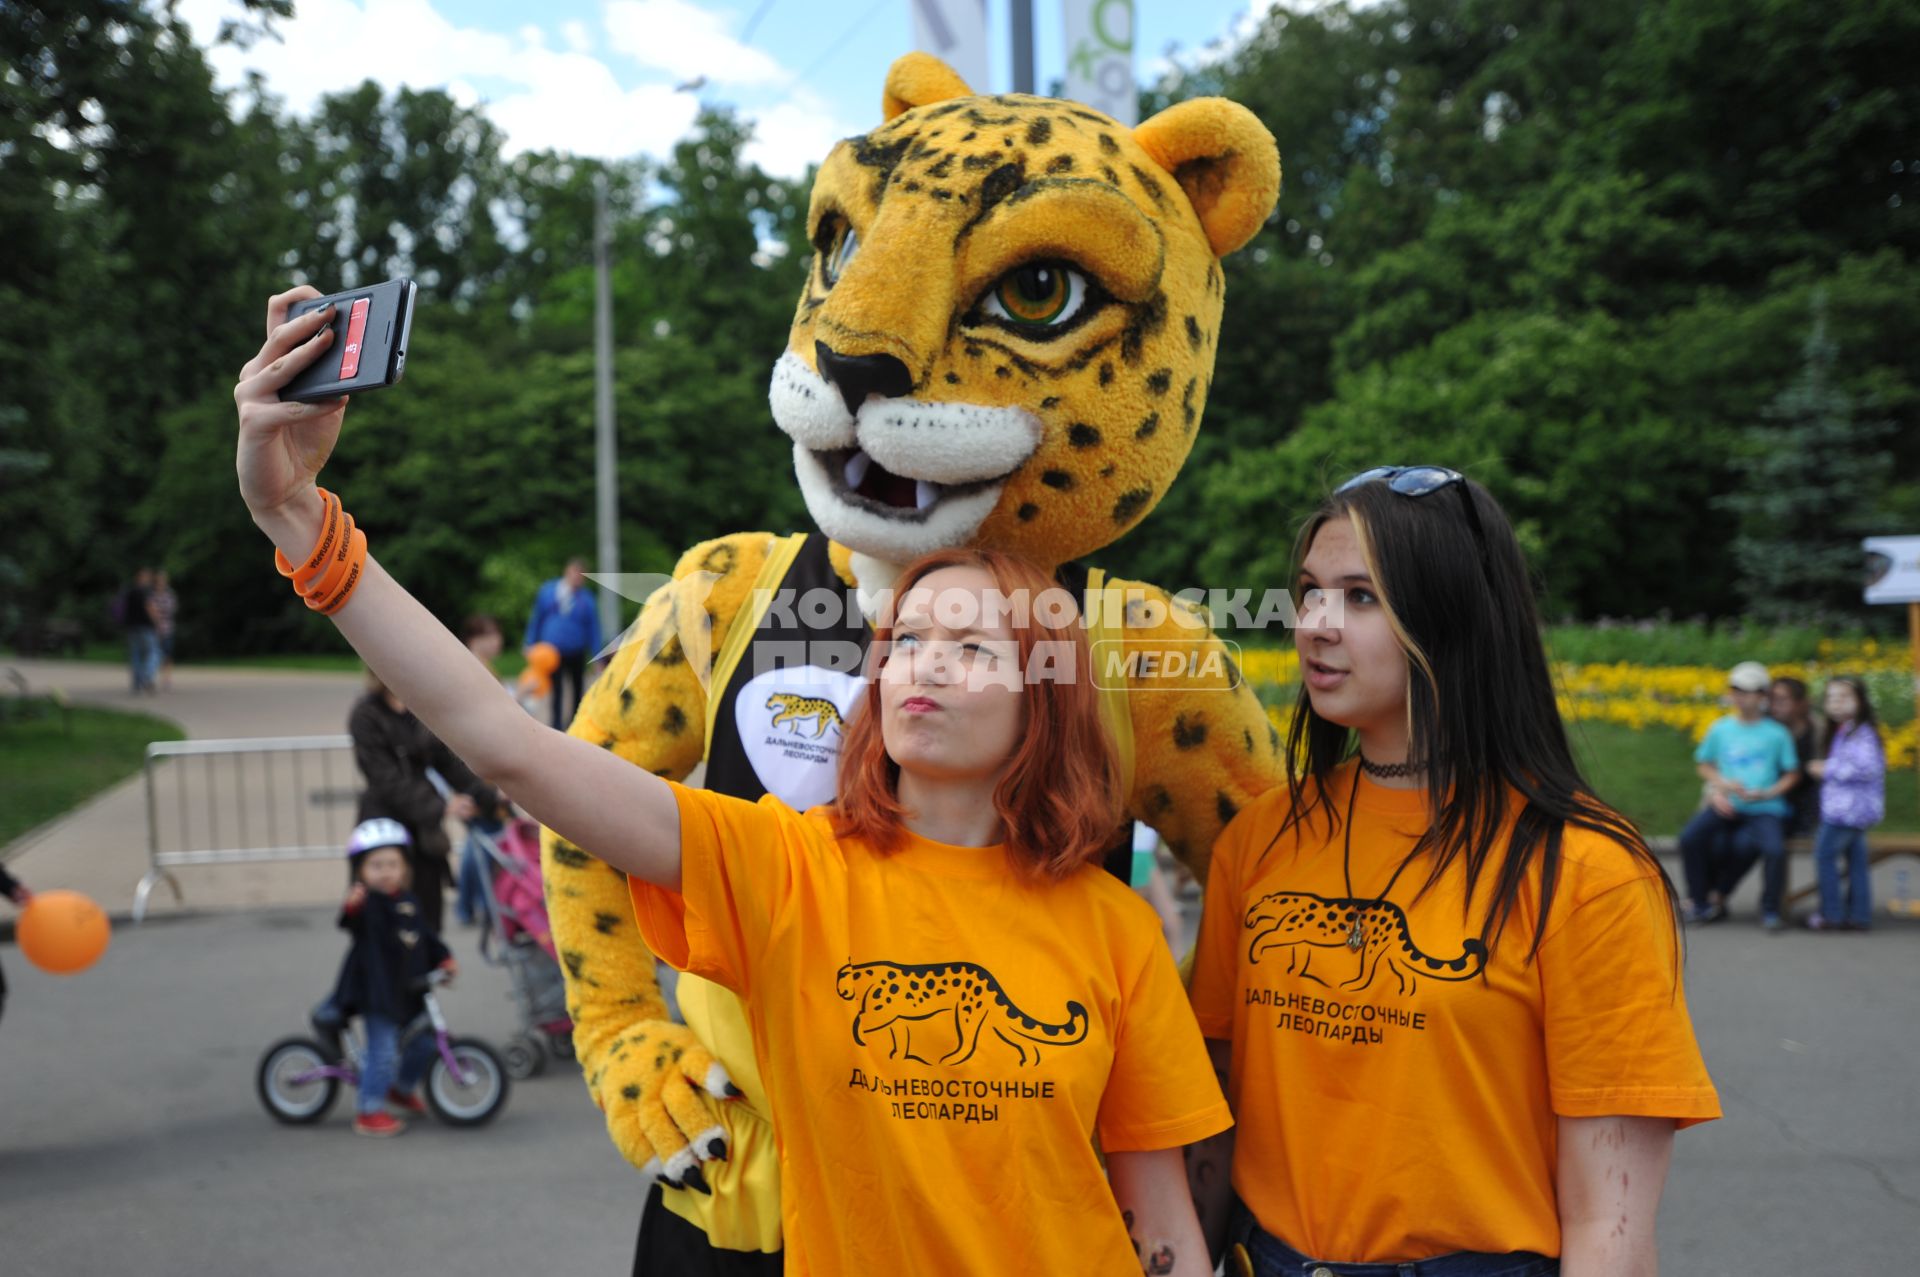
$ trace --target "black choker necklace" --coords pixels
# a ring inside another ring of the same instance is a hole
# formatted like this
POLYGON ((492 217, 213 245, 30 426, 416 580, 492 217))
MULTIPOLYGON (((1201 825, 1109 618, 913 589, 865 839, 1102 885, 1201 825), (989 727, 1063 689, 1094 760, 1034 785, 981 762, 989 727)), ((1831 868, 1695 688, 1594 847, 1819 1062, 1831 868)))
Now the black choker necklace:
POLYGON ((1358 756, 1361 770, 1370 776, 1382 779, 1394 779, 1407 778, 1425 771, 1424 764, 1409 762, 1386 764, 1373 763, 1362 754, 1358 756))

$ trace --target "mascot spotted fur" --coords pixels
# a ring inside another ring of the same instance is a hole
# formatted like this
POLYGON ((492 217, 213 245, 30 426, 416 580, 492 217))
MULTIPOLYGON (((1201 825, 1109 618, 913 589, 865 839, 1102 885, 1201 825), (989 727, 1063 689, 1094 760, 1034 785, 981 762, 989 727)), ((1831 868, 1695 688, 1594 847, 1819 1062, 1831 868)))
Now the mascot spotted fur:
MULTIPOLYGON (((1219 258, 1246 243, 1273 210, 1281 173, 1272 135, 1243 107, 1217 98, 1180 103, 1131 130, 1075 103, 1028 96, 975 96, 945 64, 916 53, 890 69, 881 128, 837 145, 820 168, 807 217, 815 257, 769 391, 774 422, 793 440, 795 471, 817 534, 736 533, 690 549, 580 709, 571 731, 661 776, 682 778, 704 761, 706 786, 752 799, 771 791, 799 810, 832 799, 840 719, 854 705, 858 666, 762 659, 774 649, 863 650, 871 595, 890 586, 899 567, 932 549, 973 543, 1017 553, 1047 567, 1082 598, 1095 646, 1163 643, 1201 652, 1206 676, 1131 696, 1123 678, 1102 693, 1103 710, 1129 773, 1129 815, 1151 824, 1199 877, 1223 823, 1280 776, 1279 738, 1204 622, 1165 591, 1077 564, 1145 519, 1176 477, 1199 429, 1219 336, 1225 284, 1219 258), (822 620, 768 602, 825 589, 860 602, 822 620)), ((774 1272, 780 1247, 777 1151, 743 1010, 731 993, 691 976, 677 986, 686 1027, 670 1023, 620 875, 549 833, 543 856, 554 934, 566 966, 578 1057, 622 1155, 665 1186, 650 1199, 636 1272, 774 1272)))

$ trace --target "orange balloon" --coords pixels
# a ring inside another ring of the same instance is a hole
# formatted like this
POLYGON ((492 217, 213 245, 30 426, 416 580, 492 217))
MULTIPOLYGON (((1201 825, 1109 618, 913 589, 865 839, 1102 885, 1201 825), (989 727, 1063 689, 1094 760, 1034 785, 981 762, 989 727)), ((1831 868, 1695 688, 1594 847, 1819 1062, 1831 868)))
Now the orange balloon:
POLYGON ((60 889, 35 893, 20 914, 16 928, 16 939, 23 954, 36 966, 52 974, 75 974, 93 965, 108 948, 111 930, 108 918, 97 904, 80 892, 60 889))
POLYGON ((527 664, 519 679, 519 686, 523 692, 536 697, 543 697, 549 694, 552 674, 558 669, 560 658, 557 648, 549 643, 542 642, 533 645, 528 649, 526 657, 527 664))

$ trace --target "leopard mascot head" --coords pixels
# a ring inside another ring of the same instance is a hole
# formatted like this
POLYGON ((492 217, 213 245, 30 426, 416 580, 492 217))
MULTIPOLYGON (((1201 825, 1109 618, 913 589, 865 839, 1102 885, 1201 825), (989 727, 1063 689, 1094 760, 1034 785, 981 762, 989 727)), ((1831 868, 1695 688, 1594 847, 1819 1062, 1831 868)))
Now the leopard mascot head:
POLYGON ((949 67, 922 53, 896 61, 885 84, 883 126, 837 144, 818 171, 807 223, 815 253, 786 348, 774 368, 769 398, 776 423, 793 439, 796 473, 811 515, 825 534, 855 551, 895 565, 941 547, 980 543, 1055 565, 1107 545, 1143 519, 1166 492, 1191 448, 1209 388, 1225 290, 1218 258, 1245 244, 1274 208, 1281 174, 1274 139, 1247 109, 1219 98, 1182 102, 1129 131, 1104 114, 1064 101, 1023 95, 975 96, 949 67))

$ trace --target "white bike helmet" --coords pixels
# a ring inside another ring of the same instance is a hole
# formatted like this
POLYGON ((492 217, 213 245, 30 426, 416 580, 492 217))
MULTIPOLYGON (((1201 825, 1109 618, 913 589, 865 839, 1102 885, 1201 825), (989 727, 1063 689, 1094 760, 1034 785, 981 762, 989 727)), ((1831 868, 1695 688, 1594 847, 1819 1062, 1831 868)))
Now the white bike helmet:
POLYGON ((347 847, 347 854, 349 858, 378 849, 390 847, 410 848, 412 840, 404 826, 399 822, 390 818, 375 818, 361 822, 354 830, 347 847))

